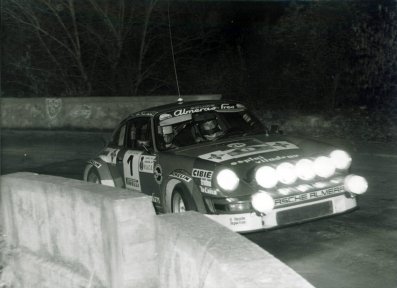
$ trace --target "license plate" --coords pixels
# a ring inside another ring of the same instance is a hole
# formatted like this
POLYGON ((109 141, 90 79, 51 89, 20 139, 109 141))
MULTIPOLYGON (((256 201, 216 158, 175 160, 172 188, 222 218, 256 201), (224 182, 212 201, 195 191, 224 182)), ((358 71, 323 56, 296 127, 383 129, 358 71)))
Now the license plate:
POLYGON ((284 210, 277 213, 277 221, 278 225, 285 225, 300 222, 317 218, 333 214, 333 206, 332 201, 327 201, 325 202, 315 204, 287 210, 284 210))

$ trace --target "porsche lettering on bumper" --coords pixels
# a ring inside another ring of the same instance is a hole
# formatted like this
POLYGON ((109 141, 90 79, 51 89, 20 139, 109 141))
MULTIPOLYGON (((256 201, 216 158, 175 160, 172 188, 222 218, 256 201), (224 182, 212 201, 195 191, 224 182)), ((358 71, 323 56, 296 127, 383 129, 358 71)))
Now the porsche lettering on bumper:
POLYGON ((333 187, 321 190, 310 192, 294 195, 284 197, 276 199, 275 200, 275 207, 279 206, 294 203, 310 200, 314 199, 321 198, 332 195, 344 193, 345 191, 343 185, 340 185, 342 186, 333 187))

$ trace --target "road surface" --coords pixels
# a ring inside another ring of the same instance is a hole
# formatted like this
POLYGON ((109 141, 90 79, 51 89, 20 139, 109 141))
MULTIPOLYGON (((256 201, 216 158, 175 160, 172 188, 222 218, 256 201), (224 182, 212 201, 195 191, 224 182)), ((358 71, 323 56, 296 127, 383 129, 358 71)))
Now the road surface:
MULTIPOLYGON (((360 198, 360 209, 351 213, 275 230, 264 232, 243 235, 274 255, 298 272, 316 287, 323 288, 375 288, 397 288, 397 145, 376 143, 360 143, 351 148, 353 152, 353 169, 355 173, 366 177, 370 184, 369 191, 360 198)), ((19 171, 28 171, 77 179, 81 179, 85 162, 102 148, 109 134, 97 133, 61 131, 52 132, 38 131, 2 131, 1 146, 1 175, 19 171)))

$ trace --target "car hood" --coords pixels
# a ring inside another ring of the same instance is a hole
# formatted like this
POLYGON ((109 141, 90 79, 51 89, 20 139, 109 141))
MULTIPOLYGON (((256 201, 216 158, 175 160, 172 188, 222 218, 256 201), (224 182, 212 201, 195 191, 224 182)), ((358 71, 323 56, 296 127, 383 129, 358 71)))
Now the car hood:
POLYGON ((303 157, 312 157, 320 154, 327 155, 335 148, 327 144, 312 140, 297 137, 275 136, 269 136, 261 134, 252 136, 238 137, 224 139, 209 143, 198 144, 193 146, 185 147, 174 150, 175 155, 197 158, 198 162, 210 162, 216 166, 234 166, 245 170, 260 164, 297 159, 303 157))

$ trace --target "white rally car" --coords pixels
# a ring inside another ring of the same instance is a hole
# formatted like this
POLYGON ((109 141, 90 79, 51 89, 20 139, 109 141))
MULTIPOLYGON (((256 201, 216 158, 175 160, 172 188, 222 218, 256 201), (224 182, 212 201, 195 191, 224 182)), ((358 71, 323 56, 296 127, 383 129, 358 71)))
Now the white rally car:
POLYGON ((195 210, 224 225, 235 231, 242 232, 261 230, 319 218, 349 211, 357 207, 357 195, 366 192, 368 185, 364 178, 350 173, 351 157, 347 152, 326 144, 300 138, 271 133, 239 102, 218 100, 212 101, 180 102, 173 104, 156 107, 132 114, 120 123, 113 134, 111 141, 96 158, 89 161, 84 172, 84 180, 110 186, 125 188, 151 195, 154 206, 159 213, 176 213, 188 210, 195 210))

